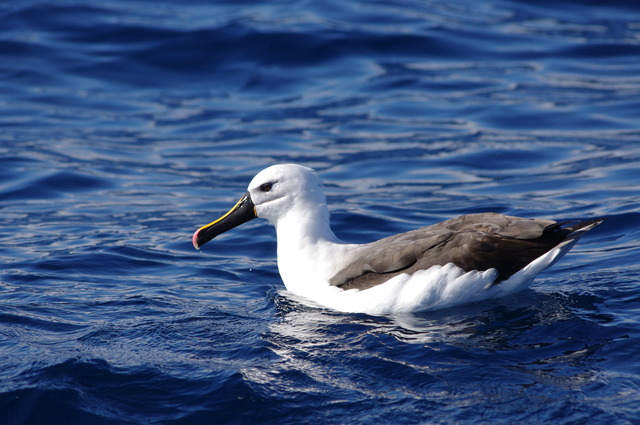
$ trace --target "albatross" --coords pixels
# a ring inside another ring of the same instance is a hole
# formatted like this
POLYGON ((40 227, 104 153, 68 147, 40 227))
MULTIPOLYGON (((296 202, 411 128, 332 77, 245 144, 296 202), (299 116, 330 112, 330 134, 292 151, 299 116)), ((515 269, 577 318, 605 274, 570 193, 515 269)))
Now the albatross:
POLYGON ((535 277, 569 251, 583 234, 601 223, 602 219, 563 223, 542 219, 521 218, 494 213, 469 214, 365 244, 346 243, 337 238, 329 224, 330 214, 318 175, 310 168, 294 164, 281 164, 268 167, 257 174, 248 185, 248 190, 226 214, 195 231, 192 238, 193 246, 198 249, 217 236, 257 217, 266 219, 275 226, 277 239, 277 262, 280 275, 287 290, 312 304, 346 312, 382 315, 432 310, 504 296, 526 288, 535 277))

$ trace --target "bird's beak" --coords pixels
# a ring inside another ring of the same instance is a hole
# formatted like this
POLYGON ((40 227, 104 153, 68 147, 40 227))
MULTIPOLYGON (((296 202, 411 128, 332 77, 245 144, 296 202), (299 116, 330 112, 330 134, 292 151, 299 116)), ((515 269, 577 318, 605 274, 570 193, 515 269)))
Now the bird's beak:
POLYGON ((248 191, 236 204, 234 207, 221 217, 211 223, 201 227, 193 234, 192 241, 195 248, 200 250, 200 247, 212 239, 221 234, 238 226, 239 225, 257 217, 254 205, 248 191))

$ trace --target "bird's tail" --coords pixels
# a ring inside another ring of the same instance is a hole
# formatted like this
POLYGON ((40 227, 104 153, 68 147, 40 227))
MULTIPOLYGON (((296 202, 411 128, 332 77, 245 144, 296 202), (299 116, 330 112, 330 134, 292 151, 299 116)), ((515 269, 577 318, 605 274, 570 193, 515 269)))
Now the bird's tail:
POLYGON ((578 239, 582 236, 587 232, 591 230, 603 222, 605 218, 600 218, 579 222, 565 222, 560 224, 567 233, 568 231, 565 241, 574 240, 578 239))

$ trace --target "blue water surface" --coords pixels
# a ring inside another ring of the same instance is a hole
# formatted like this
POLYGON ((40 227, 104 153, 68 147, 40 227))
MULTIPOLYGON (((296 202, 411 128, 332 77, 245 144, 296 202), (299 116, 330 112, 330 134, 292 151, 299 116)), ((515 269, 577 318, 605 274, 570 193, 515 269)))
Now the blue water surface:
POLYGON ((486 424, 640 424, 640 26, 640 8, 635 1, 378 1, 24 0, 0 5, 0 424, 486 424), (608 217, 560 262, 540 276, 528 290, 511 297, 395 318, 347 314, 301 305, 284 292, 275 261, 275 233, 268 223, 257 219, 222 236, 198 252, 190 245, 192 231, 223 214, 245 190, 252 176, 267 165, 292 161, 316 168, 325 184, 335 232, 345 241, 366 242, 463 214, 487 211, 564 220, 608 217))

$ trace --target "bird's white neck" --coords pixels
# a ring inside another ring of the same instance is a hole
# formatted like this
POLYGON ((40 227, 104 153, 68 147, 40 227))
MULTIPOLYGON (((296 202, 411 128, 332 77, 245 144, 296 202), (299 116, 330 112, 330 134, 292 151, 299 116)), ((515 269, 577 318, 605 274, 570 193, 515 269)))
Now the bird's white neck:
POLYGON ((344 245, 335 235, 330 227, 328 210, 325 204, 319 204, 309 208, 293 210, 284 216, 279 218, 275 225, 277 234, 278 268, 286 287, 292 292, 303 293, 307 288, 319 285, 327 285, 334 272, 331 268, 327 268, 328 263, 338 265, 336 261, 344 245))

